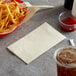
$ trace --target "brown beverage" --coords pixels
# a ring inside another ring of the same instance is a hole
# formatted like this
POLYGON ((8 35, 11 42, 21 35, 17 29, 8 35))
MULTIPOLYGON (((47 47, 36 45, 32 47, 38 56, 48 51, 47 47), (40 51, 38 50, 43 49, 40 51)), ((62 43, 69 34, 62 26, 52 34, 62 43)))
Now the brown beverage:
POLYGON ((57 68, 58 76, 76 76, 76 48, 72 47, 68 47, 68 48, 59 49, 59 50, 55 52, 55 59, 57 63, 57 68))

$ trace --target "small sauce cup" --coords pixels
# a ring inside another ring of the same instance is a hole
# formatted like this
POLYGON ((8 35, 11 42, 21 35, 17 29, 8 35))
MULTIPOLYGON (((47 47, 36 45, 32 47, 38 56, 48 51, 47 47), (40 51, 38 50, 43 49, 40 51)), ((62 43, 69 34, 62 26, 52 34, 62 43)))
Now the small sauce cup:
POLYGON ((76 30, 76 24, 67 24, 63 22, 63 20, 69 17, 74 18, 72 19, 76 19, 72 16, 71 11, 66 11, 61 13, 60 12, 59 19, 59 20, 61 27, 64 31, 68 31, 68 32, 76 30))

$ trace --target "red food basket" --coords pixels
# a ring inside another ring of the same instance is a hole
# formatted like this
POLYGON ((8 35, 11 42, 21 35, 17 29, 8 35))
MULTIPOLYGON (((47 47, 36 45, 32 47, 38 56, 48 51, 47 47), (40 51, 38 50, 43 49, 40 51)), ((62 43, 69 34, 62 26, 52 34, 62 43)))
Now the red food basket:
MULTIPOLYGON (((0 38, 10 34, 10 33, 14 32, 19 26, 21 26, 23 23, 27 22, 36 13, 36 11, 38 11, 39 9, 38 7, 27 7, 28 3, 30 6, 32 5, 29 2, 23 2, 19 0, 18 1, 20 1, 19 3, 20 3, 23 8, 27 8, 27 12, 25 17, 22 22, 17 26, 12 29, 11 31, 8 31, 8 32, 3 32, 3 33, 0 33, 0 38), (20 2, 21 2, 21 3, 20 2)), ((5 1, 6 3, 7 1, 5 1)), ((9 0, 8 0, 9 1, 9 0)))

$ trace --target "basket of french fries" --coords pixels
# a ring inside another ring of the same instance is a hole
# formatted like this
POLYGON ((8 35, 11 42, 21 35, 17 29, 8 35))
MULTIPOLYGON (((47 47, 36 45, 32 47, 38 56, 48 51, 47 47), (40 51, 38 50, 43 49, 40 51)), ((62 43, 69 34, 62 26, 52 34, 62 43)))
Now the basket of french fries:
POLYGON ((4 1, 0 0, 0 37, 6 36, 7 35, 11 33, 17 29, 21 24, 22 26, 22 23, 24 23, 30 19, 35 13, 38 9, 39 8, 31 7, 26 7, 26 4, 24 2, 20 3, 15 0, 9 1, 4 1))

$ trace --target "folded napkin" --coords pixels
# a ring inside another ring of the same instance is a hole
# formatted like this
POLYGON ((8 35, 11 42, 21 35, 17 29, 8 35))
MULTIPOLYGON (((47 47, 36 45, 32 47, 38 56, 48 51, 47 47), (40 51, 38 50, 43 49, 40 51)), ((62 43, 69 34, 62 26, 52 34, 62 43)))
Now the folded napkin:
POLYGON ((62 35, 62 34, 57 31, 51 26, 47 23, 46 22, 44 23, 36 29, 31 32, 30 33, 19 40, 8 46, 9 51, 11 51, 13 53, 26 63, 28 64, 44 53, 51 48, 66 38, 66 37, 62 35))

